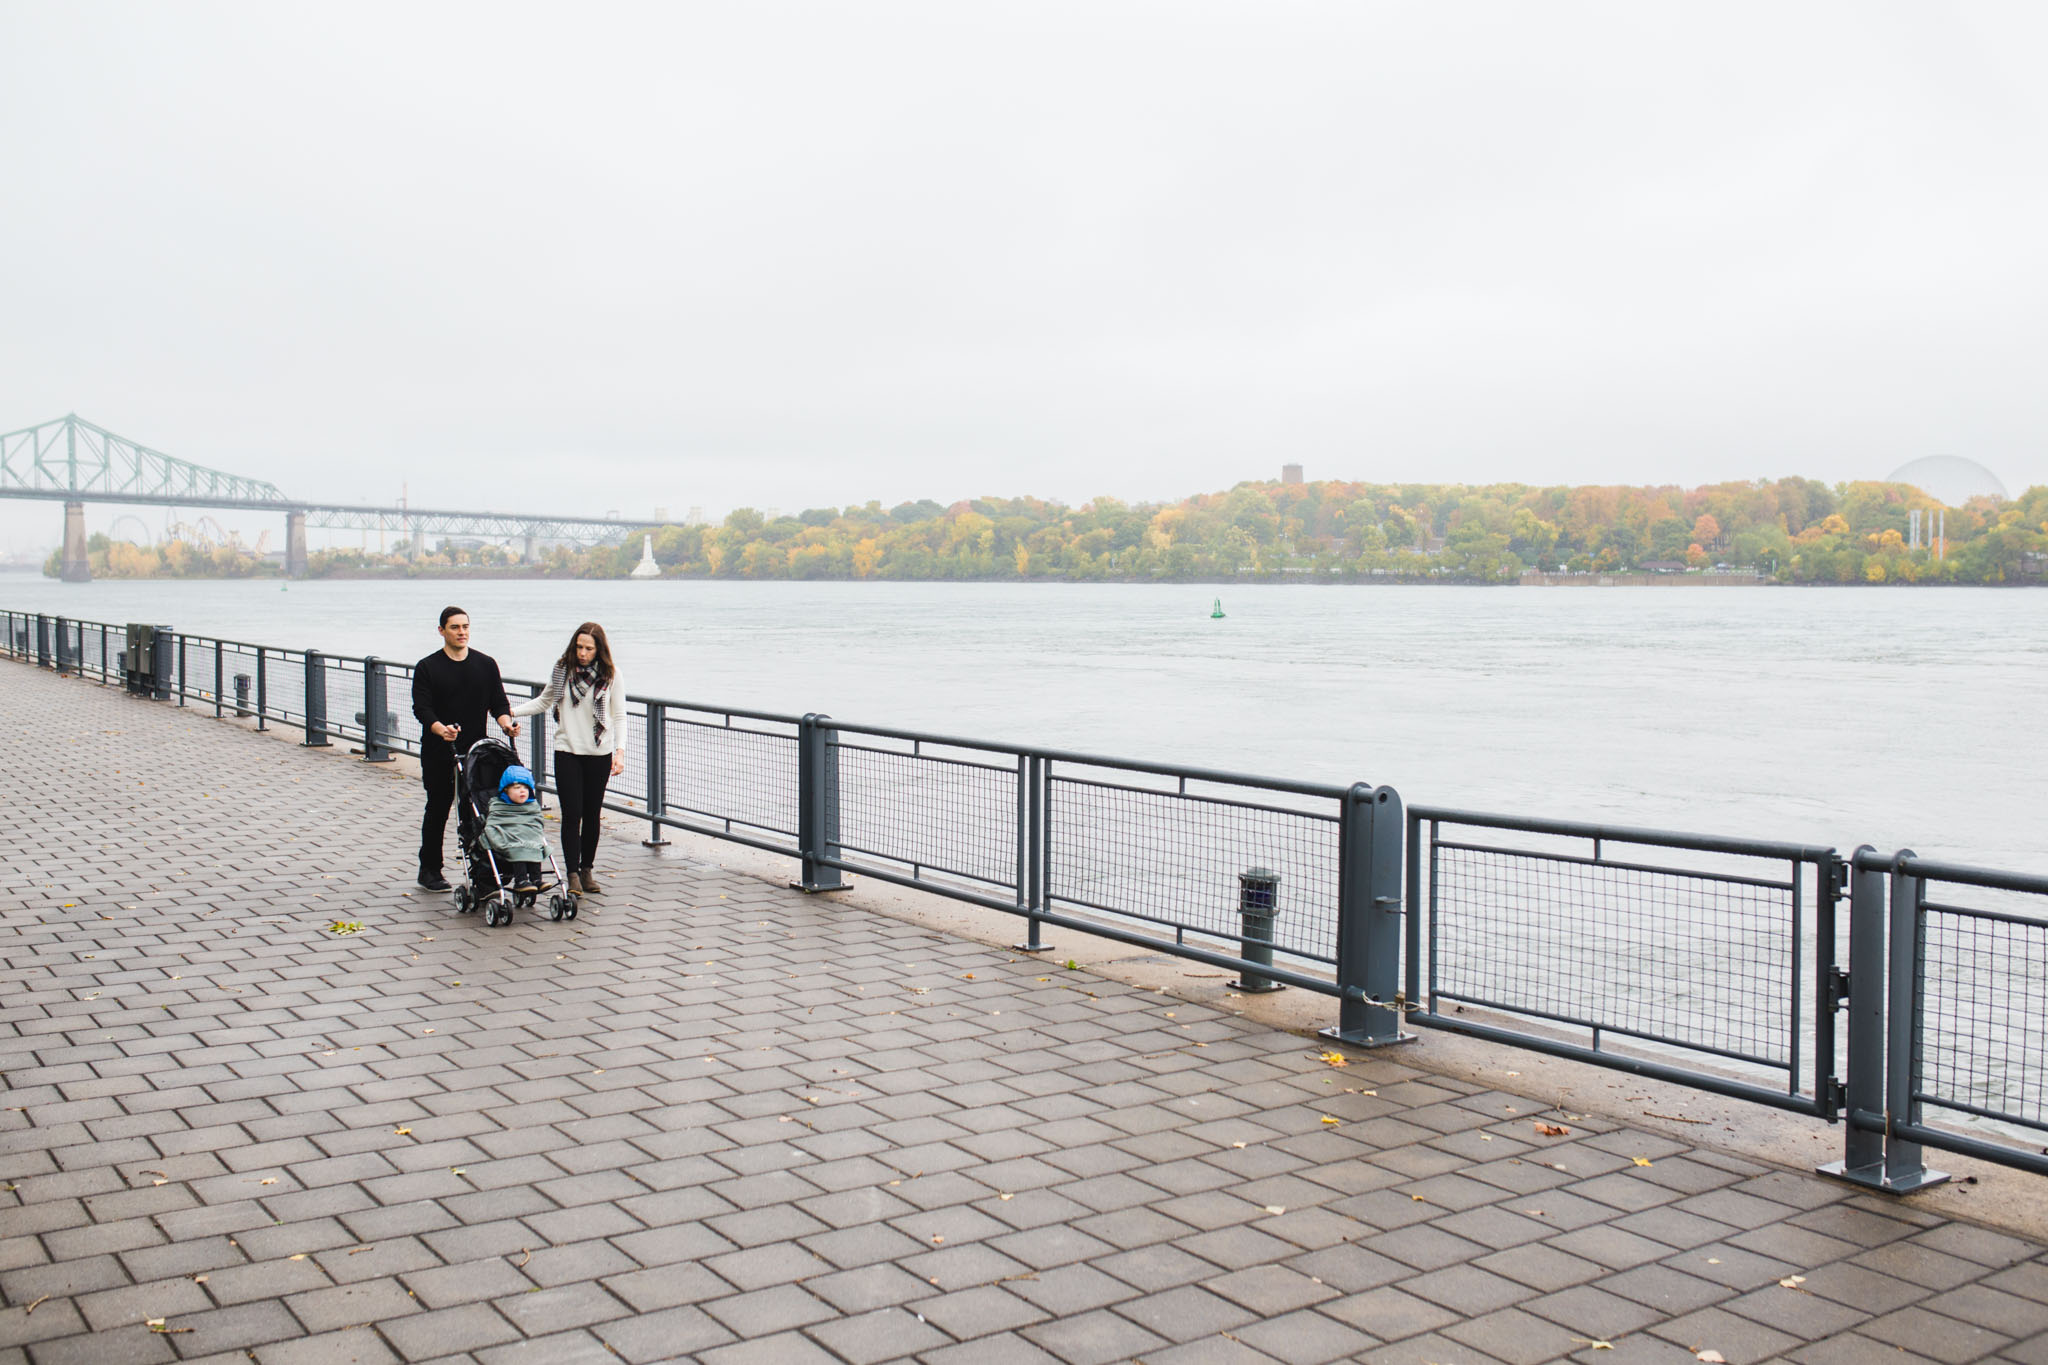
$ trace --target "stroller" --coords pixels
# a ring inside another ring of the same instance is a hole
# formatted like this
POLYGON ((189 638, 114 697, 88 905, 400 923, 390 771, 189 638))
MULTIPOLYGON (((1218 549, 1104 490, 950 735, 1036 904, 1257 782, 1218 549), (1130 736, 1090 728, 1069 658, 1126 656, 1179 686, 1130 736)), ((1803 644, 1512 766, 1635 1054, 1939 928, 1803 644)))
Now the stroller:
POLYGON ((492 738, 482 738, 456 758, 457 782, 458 839, 463 856, 464 877, 453 893, 459 915, 482 909, 487 926, 509 925, 514 909, 534 906, 542 893, 547 895, 550 920, 576 919, 579 899, 575 893, 555 890, 566 883, 554 853, 543 845, 548 871, 537 891, 519 892, 503 884, 498 857, 484 842, 483 835, 489 805, 498 795, 499 783, 506 769, 519 761, 511 746, 492 738))

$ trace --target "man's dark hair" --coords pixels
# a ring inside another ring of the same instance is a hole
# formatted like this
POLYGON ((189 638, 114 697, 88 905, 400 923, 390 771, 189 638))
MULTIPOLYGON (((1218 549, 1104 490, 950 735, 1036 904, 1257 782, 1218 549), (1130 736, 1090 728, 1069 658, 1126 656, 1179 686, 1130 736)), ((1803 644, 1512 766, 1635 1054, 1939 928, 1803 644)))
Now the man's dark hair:
POLYGON ((458 615, 468 616, 466 610, 458 606, 451 605, 443 608, 440 614, 439 623, 440 627, 445 628, 451 617, 458 615))

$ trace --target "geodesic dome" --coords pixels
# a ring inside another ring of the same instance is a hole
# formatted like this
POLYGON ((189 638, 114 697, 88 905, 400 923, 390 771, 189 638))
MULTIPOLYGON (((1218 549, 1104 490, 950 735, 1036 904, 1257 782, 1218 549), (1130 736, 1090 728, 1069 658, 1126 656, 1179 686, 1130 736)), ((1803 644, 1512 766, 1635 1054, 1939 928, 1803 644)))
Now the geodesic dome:
POLYGON ((1938 455, 1914 460, 1900 467, 1889 476, 1889 482, 1912 484, 1949 506, 1960 506, 1974 496, 1989 495, 2001 501, 2010 499, 2007 490, 1995 474, 1977 462, 1960 456, 1938 455))

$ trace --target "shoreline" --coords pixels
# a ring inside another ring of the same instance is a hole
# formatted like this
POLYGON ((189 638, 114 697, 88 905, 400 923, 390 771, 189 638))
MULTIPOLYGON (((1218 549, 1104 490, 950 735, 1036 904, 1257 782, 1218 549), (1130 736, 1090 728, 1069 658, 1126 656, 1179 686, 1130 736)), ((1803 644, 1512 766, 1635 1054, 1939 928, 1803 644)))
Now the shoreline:
MULTIPOLYGON (((1142 586, 1229 588, 1249 586, 1294 586, 1324 588, 1533 588, 1556 587, 1630 588, 1743 587, 1807 589, 1865 589, 1872 590, 1961 589, 2023 590, 2048 586, 2048 578, 2016 582, 1883 582, 1783 581, 1734 575, 1668 575, 1616 572, 1578 575, 1526 574, 1519 580, 1488 580, 1442 576, 1434 577, 1285 574, 1218 578, 907 578, 879 577, 753 578, 735 575, 666 574, 654 579, 495 569, 470 572, 457 569, 415 573, 341 572, 297 578, 276 574, 97 577, 86 583, 160 583, 275 582, 286 585, 326 582, 660 582, 786 584, 888 584, 1039 585, 1051 587, 1142 586)), ((39 579, 53 583, 64 581, 42 572, 39 579)))

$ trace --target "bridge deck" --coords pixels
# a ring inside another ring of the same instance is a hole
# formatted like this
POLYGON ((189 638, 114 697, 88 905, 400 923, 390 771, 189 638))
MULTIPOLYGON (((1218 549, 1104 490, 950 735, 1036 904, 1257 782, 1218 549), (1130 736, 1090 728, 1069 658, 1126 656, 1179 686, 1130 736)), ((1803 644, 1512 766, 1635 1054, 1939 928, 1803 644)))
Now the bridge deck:
POLYGON ((526 918, 494 932, 407 888, 419 789, 391 773, 12 664, 0 664, 8 699, 0 762, 37 801, 18 807, 0 926, 0 1365, 198 1359, 221 1362, 542 1361, 1149 1361, 1689 1361, 1708 1349, 1731 1361, 2048 1361, 2048 1258, 2026 1241, 1597 1120, 1545 1116, 1570 1134, 1540 1135, 1537 1101, 1362 1057, 1336 1070, 1305 1039, 1084 973, 1068 971, 614 840, 601 904, 573 925, 526 918))

